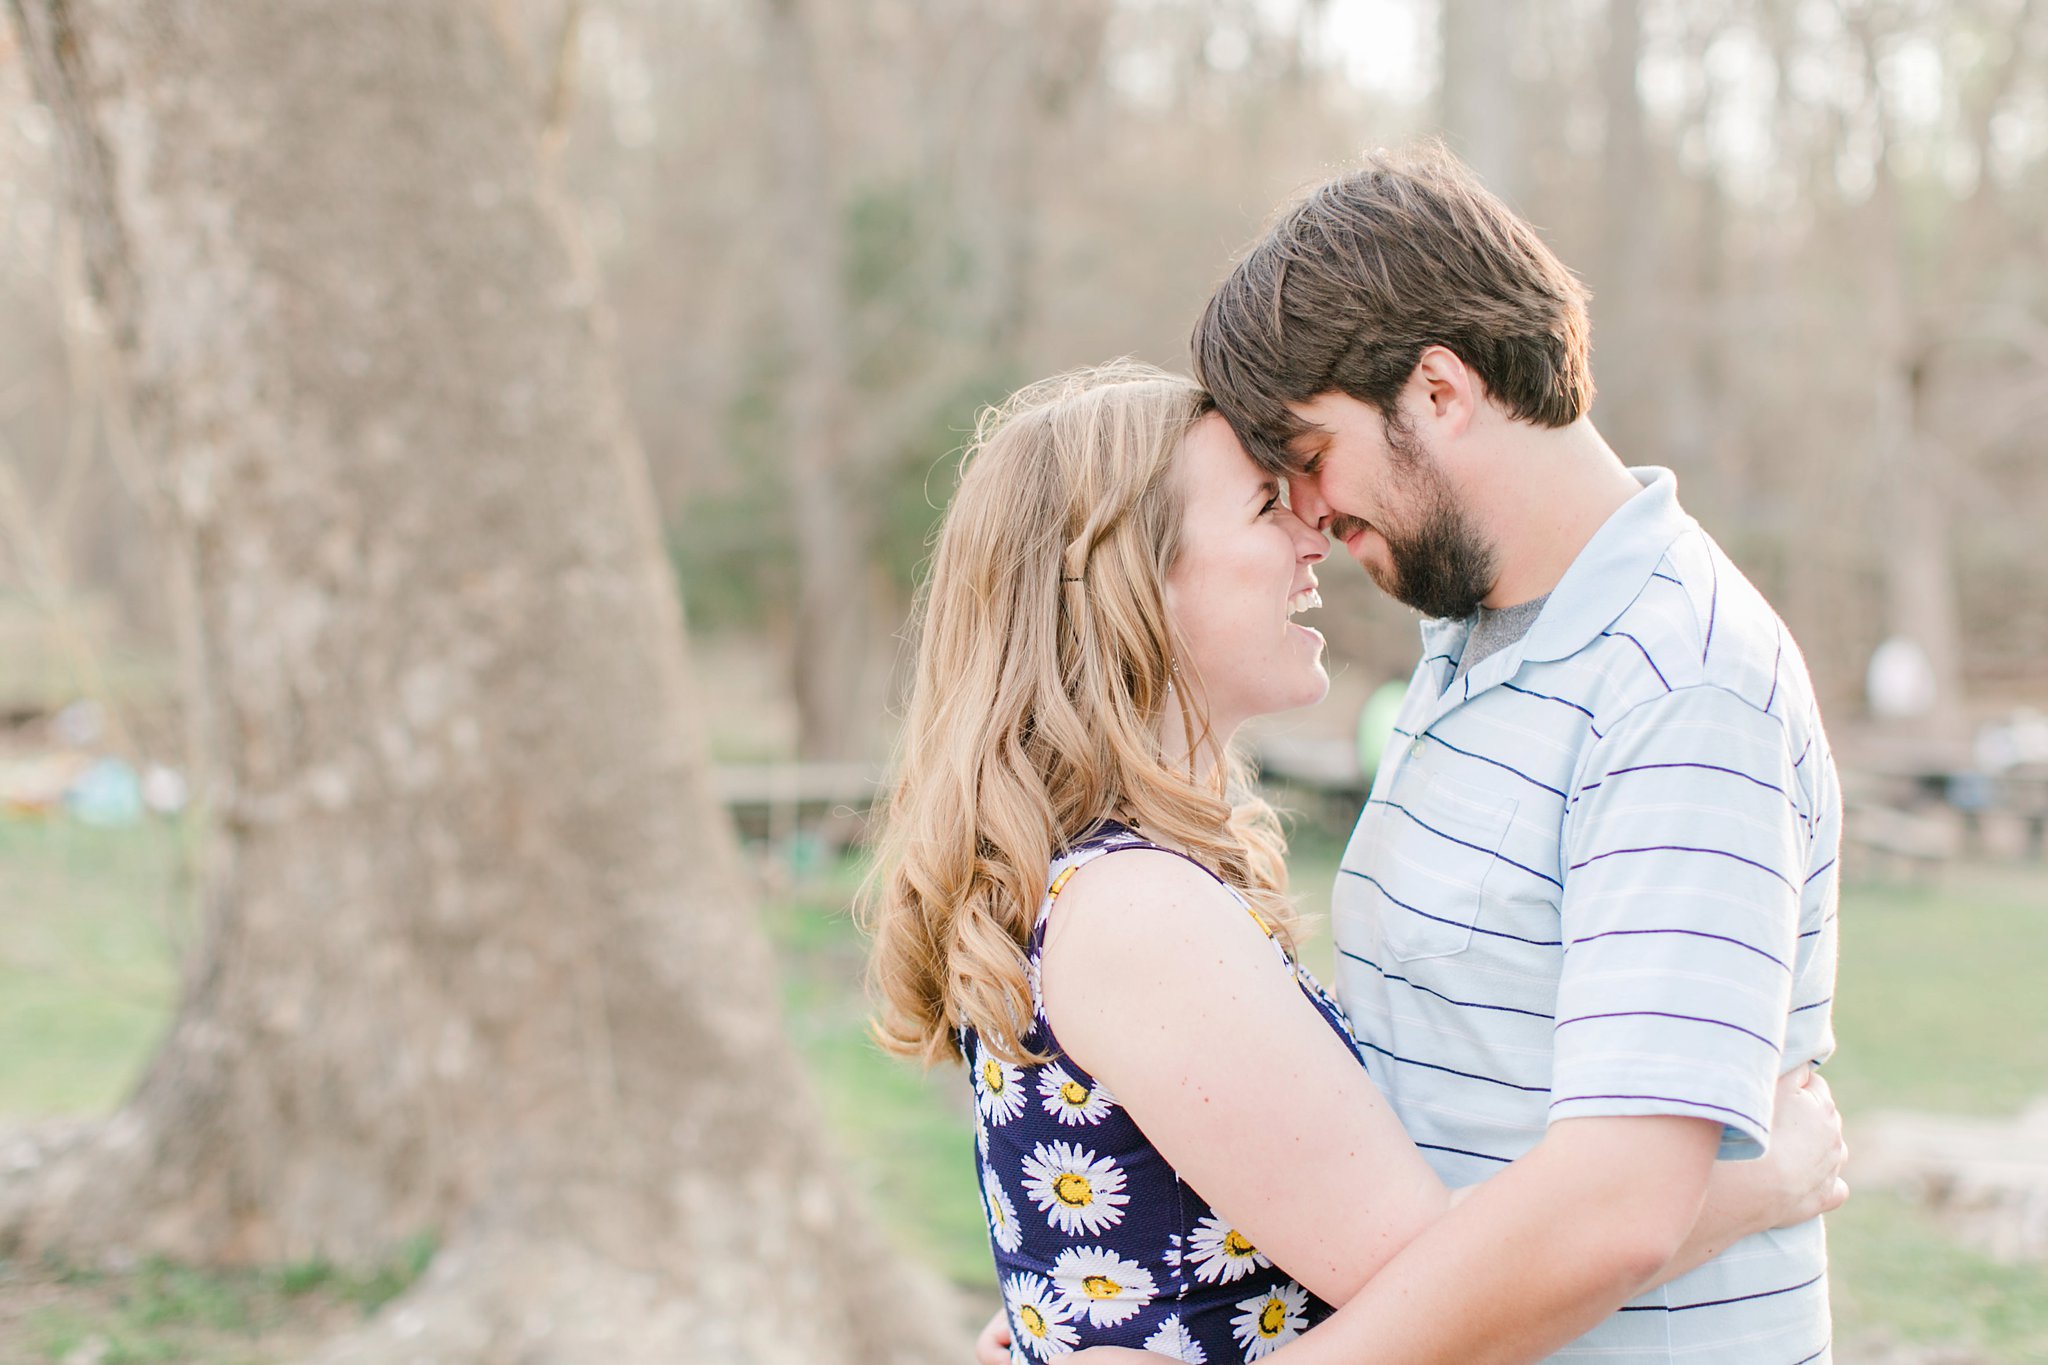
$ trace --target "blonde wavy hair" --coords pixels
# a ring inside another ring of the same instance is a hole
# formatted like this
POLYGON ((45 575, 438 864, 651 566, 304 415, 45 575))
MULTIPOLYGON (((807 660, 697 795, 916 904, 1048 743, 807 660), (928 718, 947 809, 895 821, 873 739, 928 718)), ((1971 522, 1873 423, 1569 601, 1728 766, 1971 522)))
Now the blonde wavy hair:
POLYGON ((1227 753, 1209 770, 1165 760, 1159 734, 1170 682, 1179 681, 1187 754, 1209 743, 1198 681, 1181 670, 1163 585, 1179 549, 1183 499, 1176 457, 1188 432, 1214 405, 1193 382, 1152 367, 1124 361, 1035 383, 980 416, 913 620, 918 641, 915 680, 874 865, 856 908, 873 941, 868 984, 879 1009, 873 1031, 884 1048, 931 1063, 958 1056, 958 1029, 970 1024, 993 1053, 1016 1064, 1047 1059, 1023 1046, 1033 1015, 1025 961, 1052 859, 1109 816, 1183 851, 1242 892, 1292 951, 1297 921, 1285 897, 1284 842, 1272 808, 1253 796, 1240 763, 1227 753))

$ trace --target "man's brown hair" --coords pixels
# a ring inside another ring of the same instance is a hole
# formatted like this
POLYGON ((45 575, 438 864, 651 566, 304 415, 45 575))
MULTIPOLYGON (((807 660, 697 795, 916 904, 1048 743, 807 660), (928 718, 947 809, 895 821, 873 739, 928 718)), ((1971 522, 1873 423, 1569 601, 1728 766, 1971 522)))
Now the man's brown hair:
POLYGON ((1307 429, 1284 405, 1339 390, 1395 419, 1397 398, 1426 346, 1442 344, 1473 369, 1494 401, 1512 417, 1551 428, 1567 425, 1586 413, 1593 397, 1587 291, 1530 227, 1487 190, 1442 145, 1430 142, 1405 153, 1371 153, 1358 169, 1319 185, 1286 209, 1216 291, 1193 332, 1195 372, 1256 460, 1276 473, 1296 467, 1286 445, 1307 429))

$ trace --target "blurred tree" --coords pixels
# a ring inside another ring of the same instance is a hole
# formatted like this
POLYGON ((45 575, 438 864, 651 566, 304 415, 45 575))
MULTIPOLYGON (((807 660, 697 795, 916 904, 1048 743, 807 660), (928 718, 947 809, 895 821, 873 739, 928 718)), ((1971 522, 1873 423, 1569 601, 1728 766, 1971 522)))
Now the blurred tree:
POLYGON ((774 158, 778 169, 776 206, 782 251, 772 270, 782 311, 782 339, 788 362, 780 387, 787 480, 787 515, 795 546, 797 593, 791 675, 798 716, 798 753, 809 760, 860 757, 862 721, 872 711, 865 680, 876 634, 874 605, 867 590, 872 514, 850 467, 852 400, 846 296, 847 257, 846 226, 820 60, 813 40, 811 6, 802 0, 765 0, 766 60, 779 77, 774 112, 774 158))
POLYGON ((491 8, 474 0, 331 0, 288 7, 12 0, 39 93, 58 125, 92 295, 111 329, 190 603, 208 831, 202 878, 206 928, 175 1023, 131 1101, 110 1123, 52 1137, 0 1183, 0 1246, 90 1258, 123 1249, 214 1261, 371 1260, 424 1230, 445 1244, 427 1279, 380 1317, 329 1348, 324 1360, 880 1362, 959 1358, 915 1275, 888 1257, 833 1175, 806 1092, 776 1025, 777 995, 695 733, 679 607, 661 552, 645 469, 618 400, 591 268, 564 224, 544 168, 549 86, 525 77, 491 8))
MULTIPOLYGON (((1664 207, 1637 84, 1642 52, 1642 0, 1607 0, 1605 48, 1598 67, 1604 129, 1600 175, 1602 197, 1594 361, 1600 397, 1595 415, 1606 438, 1633 463, 1670 462, 1665 432, 1654 429, 1649 419, 1663 408, 1648 393, 1659 347, 1671 342, 1657 335, 1656 320, 1671 315, 1657 269, 1664 207)), ((1658 378, 1668 383, 1680 369, 1671 356, 1658 378)))
POLYGON ((1517 206, 1524 192, 1524 115, 1516 71, 1516 56, 1521 44, 1520 32, 1526 21, 1522 4, 1486 5, 1443 0, 1439 8, 1441 74, 1438 92, 1440 125, 1448 143, 1499 197, 1517 206))
MULTIPOLYGON (((1878 354, 1874 395, 1885 487, 1884 619, 1888 637, 1913 641, 1927 654, 1936 687, 1931 727, 1946 738, 1964 735, 1967 721, 1960 598, 1951 536, 1961 462, 1954 438, 1944 439, 1931 410, 1937 367, 1959 365, 1958 344, 1996 335, 2005 300, 1982 293, 1982 264, 2013 238, 1995 164, 1994 130, 2040 41, 2040 4, 2020 0, 1951 20, 1945 31, 1915 32, 1907 15, 1856 13, 1849 22, 1862 57, 1876 143, 1870 209, 1876 224, 1874 332, 1878 354), (1902 45, 1916 45, 1948 64, 1963 33, 1975 58, 1951 80, 1955 146, 1946 150, 1972 168, 1964 189, 1937 195, 1916 217, 1899 165, 1910 164, 1900 104, 1913 96, 1884 70, 1902 45)), ((1981 361, 1968 356, 1959 363, 1972 369, 1981 361)))

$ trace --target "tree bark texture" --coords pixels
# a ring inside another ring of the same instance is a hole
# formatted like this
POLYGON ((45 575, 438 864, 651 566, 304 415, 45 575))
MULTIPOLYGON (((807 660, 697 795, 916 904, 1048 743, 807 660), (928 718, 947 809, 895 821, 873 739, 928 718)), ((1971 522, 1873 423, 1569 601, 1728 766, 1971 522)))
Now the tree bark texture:
POLYGON ((109 321, 193 609, 209 841, 203 877, 207 929, 173 1028, 126 1109, 0 1190, 0 1245, 88 1254, 119 1247, 207 1260, 370 1259, 422 1230, 445 1238, 429 1277, 331 1360, 867 1362, 939 1359, 932 1301, 878 1246, 823 1154, 805 1088, 777 1027, 777 995, 694 727, 680 621, 641 456, 622 415, 591 272, 545 181, 538 114, 483 0, 304 0, 294 5, 13 0, 40 96, 56 115, 95 294, 109 321))

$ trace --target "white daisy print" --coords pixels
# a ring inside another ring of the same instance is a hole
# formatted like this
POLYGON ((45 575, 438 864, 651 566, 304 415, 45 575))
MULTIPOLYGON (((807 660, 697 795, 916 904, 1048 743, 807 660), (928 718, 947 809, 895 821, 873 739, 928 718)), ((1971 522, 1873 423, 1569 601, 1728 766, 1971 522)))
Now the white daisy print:
POLYGON ((994 1242, 1003 1251, 1013 1253, 1019 1249, 1022 1232, 1013 1203, 992 1169, 984 1172, 983 1184, 989 1225, 994 1242))
POLYGON ((1100 1158, 1076 1144, 1059 1141, 1037 1145, 1031 1155, 1023 1160, 1026 1192, 1050 1223, 1066 1233, 1095 1235, 1120 1221, 1130 1197, 1123 1192, 1127 1178, 1111 1158, 1100 1158))
POLYGON ((1264 1357, 1295 1338, 1308 1326, 1305 1314, 1308 1301, 1307 1292, 1291 1280, 1269 1292, 1240 1302, 1236 1305, 1242 1312, 1232 1320, 1233 1333, 1243 1350, 1247 1365, 1264 1357))
POLYGON ((1104 1248, 1070 1248, 1062 1252, 1052 1266, 1051 1277, 1067 1309, 1078 1316, 1085 1315, 1091 1326, 1113 1326, 1136 1314, 1158 1294, 1152 1275, 1143 1267, 1104 1248))
POLYGON ((1022 1075, 1019 1068, 992 1055, 984 1044, 978 1043, 974 1077, 980 1111, 991 1124, 1001 1124, 1009 1122, 1021 1113, 1026 1101, 1022 1075))
POLYGON ((1066 1125, 1097 1124, 1114 1108, 1114 1099, 1104 1087, 1081 1082, 1058 1063, 1049 1063, 1042 1068, 1038 1084, 1043 1110, 1066 1125))
POLYGON ((1020 1273, 1009 1277, 1004 1284, 1005 1301, 1013 1327, 1014 1343, 1041 1360, 1071 1352, 1078 1342, 1078 1330, 1070 1324, 1068 1312, 1059 1301, 1048 1281, 1034 1274, 1020 1273))
POLYGON ((1194 1261, 1196 1277, 1209 1284, 1231 1283, 1257 1270, 1270 1268, 1272 1263, 1235 1229, 1212 1215, 1201 1218, 1190 1237, 1187 1258, 1194 1261))
POLYGON ((1177 1315, 1168 1317, 1144 1344, 1144 1349, 1182 1362, 1186 1365, 1207 1365, 1206 1354, 1200 1344, 1194 1340, 1177 1315))
POLYGON ((985 1115, 983 1114, 977 1095, 977 1102, 973 1109, 973 1119, 977 1149, 983 1159, 987 1159, 989 1147, 989 1131, 985 1115))

